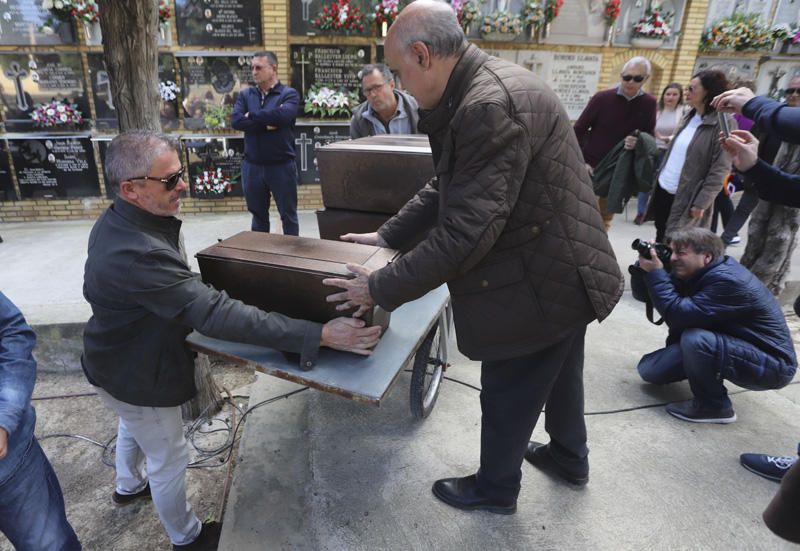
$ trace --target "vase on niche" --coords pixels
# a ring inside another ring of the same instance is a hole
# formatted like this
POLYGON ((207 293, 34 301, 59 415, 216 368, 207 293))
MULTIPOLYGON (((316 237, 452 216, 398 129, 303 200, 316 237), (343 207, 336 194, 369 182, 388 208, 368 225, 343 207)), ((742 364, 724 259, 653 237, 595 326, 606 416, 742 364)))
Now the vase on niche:
POLYGON ((663 43, 663 39, 659 38, 638 36, 631 38, 631 46, 637 48, 652 49, 656 49, 660 47, 663 43))
POLYGON ((791 44, 791 40, 781 40, 776 40, 772 50, 775 53, 779 53, 783 54, 788 53, 788 50, 791 44))
POLYGON ((605 29, 604 36, 604 40, 603 44, 606 46, 613 46, 614 38, 614 25, 607 25, 605 29))
POLYGON ((547 22, 539 26, 539 41, 544 42, 549 37, 550 33, 550 29, 551 23, 547 22))
POLYGON ((508 42, 513 41, 517 35, 513 33, 490 32, 482 34, 482 38, 487 41, 508 42))

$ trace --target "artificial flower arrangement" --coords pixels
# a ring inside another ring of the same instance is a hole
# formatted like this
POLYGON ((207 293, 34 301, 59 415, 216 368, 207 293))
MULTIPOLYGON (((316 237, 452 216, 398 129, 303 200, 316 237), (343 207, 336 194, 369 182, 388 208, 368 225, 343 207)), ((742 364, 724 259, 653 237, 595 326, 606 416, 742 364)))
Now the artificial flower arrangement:
POLYGON ((312 25, 320 30, 346 34, 354 34, 364 33, 369 22, 367 15, 360 12, 359 8, 350 4, 350 0, 336 0, 328 6, 324 6, 312 23, 312 25))
POLYGON ((95 0, 42 0, 42 7, 50 12, 50 14, 39 30, 46 34, 54 34, 55 20, 66 22, 72 19, 86 23, 96 23, 99 19, 99 9, 95 0))
POLYGON ((530 27, 534 30, 538 29, 545 21, 544 7, 542 3, 534 0, 527 0, 523 6, 522 15, 522 20, 525 25, 530 27))
POLYGON ((222 195, 232 190, 234 184, 224 173, 218 166, 215 170, 204 170, 194 178, 193 189, 196 194, 205 194, 222 195))
POLYGON ((482 21, 481 30, 482 35, 485 36, 492 34, 515 36, 521 33, 523 28, 522 20, 519 15, 504 11, 494 11, 484 17, 482 21))
POLYGON ((210 129, 219 129, 228 127, 230 118, 232 113, 232 107, 228 105, 220 103, 221 104, 207 104, 203 114, 203 118, 205 126, 210 129))
POLYGON ((175 82, 170 80, 165 81, 161 81, 159 84, 159 93, 162 101, 174 101, 177 97, 177 93, 179 92, 179 88, 175 82))
POLYGON ((451 8, 455 11, 459 24, 466 34, 473 23, 477 23, 480 13, 480 5, 483 0, 451 0, 450 4, 451 8))
POLYGON ((565 0, 544 0, 544 9, 545 23, 551 23, 559 15, 560 11, 563 6, 565 0))
POLYGON ((159 0, 158 6, 159 18, 159 23, 163 25, 167 25, 171 16, 171 8, 168 0, 159 0))
POLYGON ((711 49, 730 49, 738 51, 747 50, 766 50, 772 48, 775 38, 771 29, 761 24, 758 13, 743 14, 738 12, 733 15, 720 19, 703 32, 700 42, 700 49, 704 51, 711 49))
POLYGON ((325 84, 312 85, 306 95, 306 100, 304 106, 306 113, 317 116, 321 118, 343 116, 350 116, 354 108, 360 103, 358 93, 350 90, 336 90, 325 84))
POLYGON ((605 22, 607 26, 612 27, 616 22, 620 15, 621 11, 621 0, 607 0, 603 12, 603 17, 605 22))
POLYGON ((80 126, 83 122, 82 112, 76 107, 78 105, 54 99, 47 103, 37 104, 29 115, 37 127, 52 128, 60 126, 71 125, 80 126))
POLYGON ((399 14, 400 9, 399 0, 381 0, 374 8, 374 19, 379 28, 385 23, 386 23, 387 28, 393 24, 399 14))
POLYGON ((644 16, 635 23, 632 28, 631 37, 653 38, 663 40, 671 36, 672 30, 670 24, 675 14, 662 11, 660 6, 654 6, 647 9, 644 16))
POLYGON ((787 23, 781 23, 772 27, 771 32, 772 39, 795 44, 800 43, 800 27, 793 27, 787 23))

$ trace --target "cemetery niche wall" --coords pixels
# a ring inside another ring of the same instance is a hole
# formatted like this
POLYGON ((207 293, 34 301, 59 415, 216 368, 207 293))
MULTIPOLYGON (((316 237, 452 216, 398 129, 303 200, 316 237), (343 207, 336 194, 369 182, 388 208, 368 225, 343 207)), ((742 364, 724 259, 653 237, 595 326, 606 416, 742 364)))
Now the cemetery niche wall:
POLYGON ((244 139, 239 136, 195 136, 185 137, 182 140, 187 159, 186 165, 188 169, 187 183, 189 184, 191 197, 203 199, 220 199, 226 197, 243 197, 243 192, 241 178, 241 163, 244 157, 244 139))
POLYGON ((246 52, 218 54, 211 52, 183 52, 176 54, 179 63, 183 90, 182 108, 184 115, 184 127, 189 130, 197 130, 201 129, 216 130, 230 129, 232 109, 239 92, 251 83, 250 54, 246 52))
POLYGON ((0 4, 0 45, 36 46, 49 45, 74 44, 76 40, 76 34, 72 17, 54 10, 49 10, 43 7, 41 0, 3 0, 0 4))

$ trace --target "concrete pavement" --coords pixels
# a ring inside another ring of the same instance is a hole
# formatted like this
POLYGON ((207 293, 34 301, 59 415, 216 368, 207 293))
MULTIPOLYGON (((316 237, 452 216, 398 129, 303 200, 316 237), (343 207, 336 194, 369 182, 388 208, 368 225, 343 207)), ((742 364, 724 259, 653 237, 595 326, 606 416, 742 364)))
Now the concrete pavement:
MULTIPOLYGON (((401 375, 384 407, 376 408, 313 390, 255 409, 248 417, 227 510, 221 548, 233 550, 264 549, 564 549, 787 549, 793 547, 772 535, 759 518, 778 485, 748 473, 738 463, 738 454, 751 450, 791 455, 800 436, 800 384, 777 391, 745 392, 732 397, 740 421, 728 426, 688 424, 668 416, 662 404, 691 397, 685 382, 658 389, 642 384, 634 368, 640 356, 662 345, 666 330, 647 323, 643 306, 627 294, 606 322, 591 325, 587 334, 586 405, 590 443, 591 481, 586 488, 574 491, 525 464, 523 468, 523 487, 516 516, 456 511, 432 497, 429 486, 437 478, 470 474, 478 464, 480 413, 477 391, 458 382, 479 386, 479 365, 452 351, 451 367, 432 416, 423 422, 412 419, 408 407, 408 374, 401 375)), ((5 224, 0 228, 0 289, 17 303, 33 325, 86 321, 90 313, 81 296, 82 272, 90 221, 57 223, 5 224)), ((184 230, 189 256, 214 242, 249 227, 249 215, 186 216, 184 230)), ((652 238, 653 225, 637 226, 618 215, 610 234, 623 269, 635 258, 629 243, 636 237, 652 238)), ((261 375, 251 392, 250 405, 297 388, 294 384, 261 375)), ((301 233, 317 235, 313 213, 301 214, 301 233)), ((546 441, 542 418, 533 438, 546 441)), ((795 261, 790 279, 799 279, 795 261)), ((745 244, 729 251, 738 257, 745 244)))

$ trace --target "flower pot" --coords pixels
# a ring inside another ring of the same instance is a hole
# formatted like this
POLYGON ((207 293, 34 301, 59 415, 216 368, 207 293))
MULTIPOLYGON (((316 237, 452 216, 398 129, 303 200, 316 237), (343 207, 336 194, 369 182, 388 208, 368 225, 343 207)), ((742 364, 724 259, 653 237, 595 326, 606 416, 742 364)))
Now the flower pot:
POLYGON ((507 42, 513 41, 517 35, 513 33, 490 32, 488 33, 484 33, 482 36, 483 39, 488 41, 507 42))
POLYGON ((548 22, 538 27, 539 33, 539 41, 544 42, 549 37, 550 33, 550 28, 551 24, 552 23, 548 22))
POLYGON ((88 45, 98 45, 102 44, 102 35, 101 28, 99 22, 95 22, 91 23, 88 22, 84 22, 83 25, 84 30, 85 42, 88 45))
POLYGON ((640 36, 631 38, 631 46, 636 48, 655 49, 660 47, 663 42, 663 38, 643 37, 640 36))

